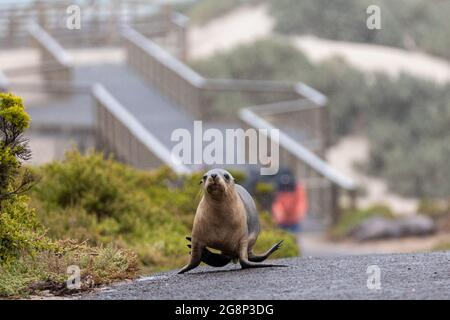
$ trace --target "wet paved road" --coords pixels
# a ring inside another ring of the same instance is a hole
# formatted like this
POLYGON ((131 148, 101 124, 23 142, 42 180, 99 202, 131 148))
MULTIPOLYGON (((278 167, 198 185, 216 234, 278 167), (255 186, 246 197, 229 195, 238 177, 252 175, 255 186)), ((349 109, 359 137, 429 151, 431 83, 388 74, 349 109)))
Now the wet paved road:
POLYGON ((276 263, 289 265, 285 268, 275 268, 242 270, 236 265, 231 265, 226 268, 216 269, 208 267, 202 267, 182 275, 177 275, 175 271, 157 274, 129 283, 120 284, 83 296, 82 299, 450 299, 450 252, 437 252, 422 254, 396 254, 382 255, 300 258, 277 260, 276 263), (367 272, 370 265, 377 265, 381 270, 380 279, 381 289, 368 290, 367 281, 370 276, 367 272))

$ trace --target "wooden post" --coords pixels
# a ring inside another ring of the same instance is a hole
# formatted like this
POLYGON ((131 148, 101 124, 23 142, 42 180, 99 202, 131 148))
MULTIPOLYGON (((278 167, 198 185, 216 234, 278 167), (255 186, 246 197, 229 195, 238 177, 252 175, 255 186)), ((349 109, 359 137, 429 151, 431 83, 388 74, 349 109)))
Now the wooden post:
POLYGON ((8 41, 11 45, 14 44, 14 40, 15 34, 18 28, 18 19, 16 16, 16 12, 14 11, 10 11, 8 17, 8 41))
POLYGON ((36 7, 38 11, 38 24, 45 30, 47 30, 47 11, 44 3, 39 1, 39 2, 36 3, 36 7))
POLYGON ((172 24, 171 22, 172 12, 172 7, 168 4, 163 4, 161 7, 161 14, 163 22, 163 24, 165 32, 166 35, 170 33, 172 24))
POLYGON ((177 43, 178 50, 177 50, 179 57, 180 61, 186 62, 188 58, 188 50, 187 35, 187 31, 188 31, 186 26, 180 26, 178 27, 177 38, 178 38, 177 43))
POLYGON ((333 225, 337 223, 341 215, 341 209, 339 203, 339 187, 332 183, 331 188, 331 221, 333 225))

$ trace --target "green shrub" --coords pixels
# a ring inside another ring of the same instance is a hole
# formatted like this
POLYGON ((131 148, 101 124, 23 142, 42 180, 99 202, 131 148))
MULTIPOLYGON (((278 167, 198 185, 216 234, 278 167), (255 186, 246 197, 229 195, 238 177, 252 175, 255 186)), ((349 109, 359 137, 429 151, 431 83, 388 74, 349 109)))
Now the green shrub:
POLYGON ((438 218, 445 216, 450 215, 450 200, 444 201, 440 201, 428 199, 422 199, 419 204, 417 211, 421 214, 422 214, 426 215, 435 219, 438 218))
POLYGON ((33 255, 42 250, 48 250, 52 249, 52 244, 47 238, 43 229, 37 221, 34 210, 28 207, 28 197, 24 196, 16 196, 15 198, 9 199, 2 202, 2 210, 0 214, 0 264, 7 264, 21 256, 23 253, 33 255))
POLYGON ((124 166, 111 160, 104 160, 101 154, 84 157, 77 152, 69 152, 63 162, 54 162, 49 164, 38 170, 38 174, 42 177, 40 183, 36 188, 36 194, 44 201, 47 206, 66 209, 75 206, 79 207, 87 212, 95 215, 99 218, 108 217, 119 217, 127 212, 136 210, 137 201, 128 201, 129 193, 127 188, 133 184, 132 178, 137 178, 124 166))
POLYGON ((365 41, 371 34, 366 27, 366 16, 365 11, 368 5, 364 1, 334 0, 324 0, 308 1, 302 0, 298 1, 288 0, 276 0, 271 3, 271 12, 276 20, 276 30, 282 33, 295 34, 301 33, 308 34, 313 34, 327 38, 356 41, 365 41))
POLYGON ((270 183, 259 182, 256 186, 256 193, 261 195, 263 196, 271 193, 275 191, 275 187, 270 183))
POLYGON ((370 218, 375 217, 394 218, 394 214, 392 212, 389 208, 382 205, 378 205, 364 209, 357 209, 343 212, 341 216, 335 225, 331 228, 330 233, 331 237, 335 239, 341 239, 349 236, 351 231, 356 227, 366 220, 370 218))
MULTIPOLYGON (((22 161, 30 158, 30 152, 22 135, 29 124, 29 116, 25 113, 21 98, 8 94, 0 94, 0 234, 0 297, 26 295, 41 290, 47 289, 61 293, 66 291, 65 281, 67 277, 66 268, 70 265, 77 265, 81 269, 83 280, 91 279, 82 283, 88 287, 135 276, 137 272, 136 257, 129 251, 112 247, 104 248, 94 248, 72 242, 65 242, 53 241, 47 236, 43 226, 38 221, 36 210, 29 206, 30 198, 23 194, 28 191, 34 180, 34 175, 22 167, 22 161)), ((45 206, 55 207, 57 203, 62 206, 66 206, 80 197, 90 199, 82 204, 96 213, 103 213, 104 203, 99 206, 94 206, 91 198, 80 187, 72 199, 67 190, 51 190, 54 194, 47 193, 49 190, 41 190, 51 200, 45 206)), ((96 179, 101 180, 102 176, 90 172, 96 179)), ((85 184, 88 179, 85 175, 80 181, 85 184)), ((50 222, 62 224, 60 220, 54 219, 50 222)), ((112 200, 105 197, 101 197, 101 201, 112 200)), ((86 172, 77 171, 80 176, 86 172)), ((60 236, 68 237, 61 232, 60 236)))
POLYGON ((368 133, 371 148, 370 167, 371 172, 386 179, 390 188, 400 194, 415 197, 440 197, 447 198, 450 193, 450 167, 446 164, 450 155, 450 146, 448 138, 450 134, 450 128, 448 124, 450 120, 450 86, 438 86, 430 82, 420 80, 404 75, 397 80, 382 78, 373 85, 367 97, 367 116, 369 120, 368 133))
POLYGON ((273 37, 268 39, 259 40, 253 43, 240 45, 230 51, 224 52, 220 52, 209 58, 199 60, 189 61, 190 65, 207 77, 216 78, 263 80, 272 80, 299 81, 299 75, 306 71, 310 71, 313 67, 307 58, 288 42, 273 37))
POLYGON ((254 252, 259 253, 265 252, 273 245, 279 241, 283 239, 283 243, 280 249, 276 251, 272 256, 271 254, 271 259, 299 256, 301 253, 297 245, 296 241, 295 236, 282 230, 277 228, 274 224, 270 215, 269 212, 263 212, 260 216, 261 228, 261 232, 256 243, 254 248, 254 252))

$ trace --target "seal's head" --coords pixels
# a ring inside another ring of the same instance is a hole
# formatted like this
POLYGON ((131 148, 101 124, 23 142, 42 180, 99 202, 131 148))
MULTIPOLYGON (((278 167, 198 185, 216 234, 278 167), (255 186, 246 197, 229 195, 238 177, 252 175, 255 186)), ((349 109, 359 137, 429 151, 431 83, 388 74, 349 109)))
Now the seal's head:
POLYGON ((228 171, 221 169, 212 169, 205 174, 202 179, 200 183, 203 184, 203 187, 205 195, 215 200, 221 200, 226 198, 234 192, 234 179, 232 175, 228 171))

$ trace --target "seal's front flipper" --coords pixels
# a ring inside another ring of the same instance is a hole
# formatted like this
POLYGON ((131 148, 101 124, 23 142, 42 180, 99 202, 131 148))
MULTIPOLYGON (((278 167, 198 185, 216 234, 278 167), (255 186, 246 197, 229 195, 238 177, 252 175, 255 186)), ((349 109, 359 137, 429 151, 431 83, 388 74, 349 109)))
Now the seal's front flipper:
POLYGON ((200 265, 201 262, 202 252, 204 248, 203 246, 198 245, 198 243, 194 243, 192 246, 190 262, 177 273, 181 274, 191 270, 195 268, 200 265))
POLYGON ((232 259, 225 255, 221 254, 214 253, 210 251, 206 248, 204 248, 202 252, 202 256, 201 260, 206 264, 213 267, 222 267, 226 265, 231 262, 232 259))
POLYGON ((268 258, 271 254, 280 248, 283 241, 284 240, 280 241, 274 245, 265 253, 260 255, 256 255, 251 252, 249 253, 248 260, 252 262, 262 262, 268 258))

